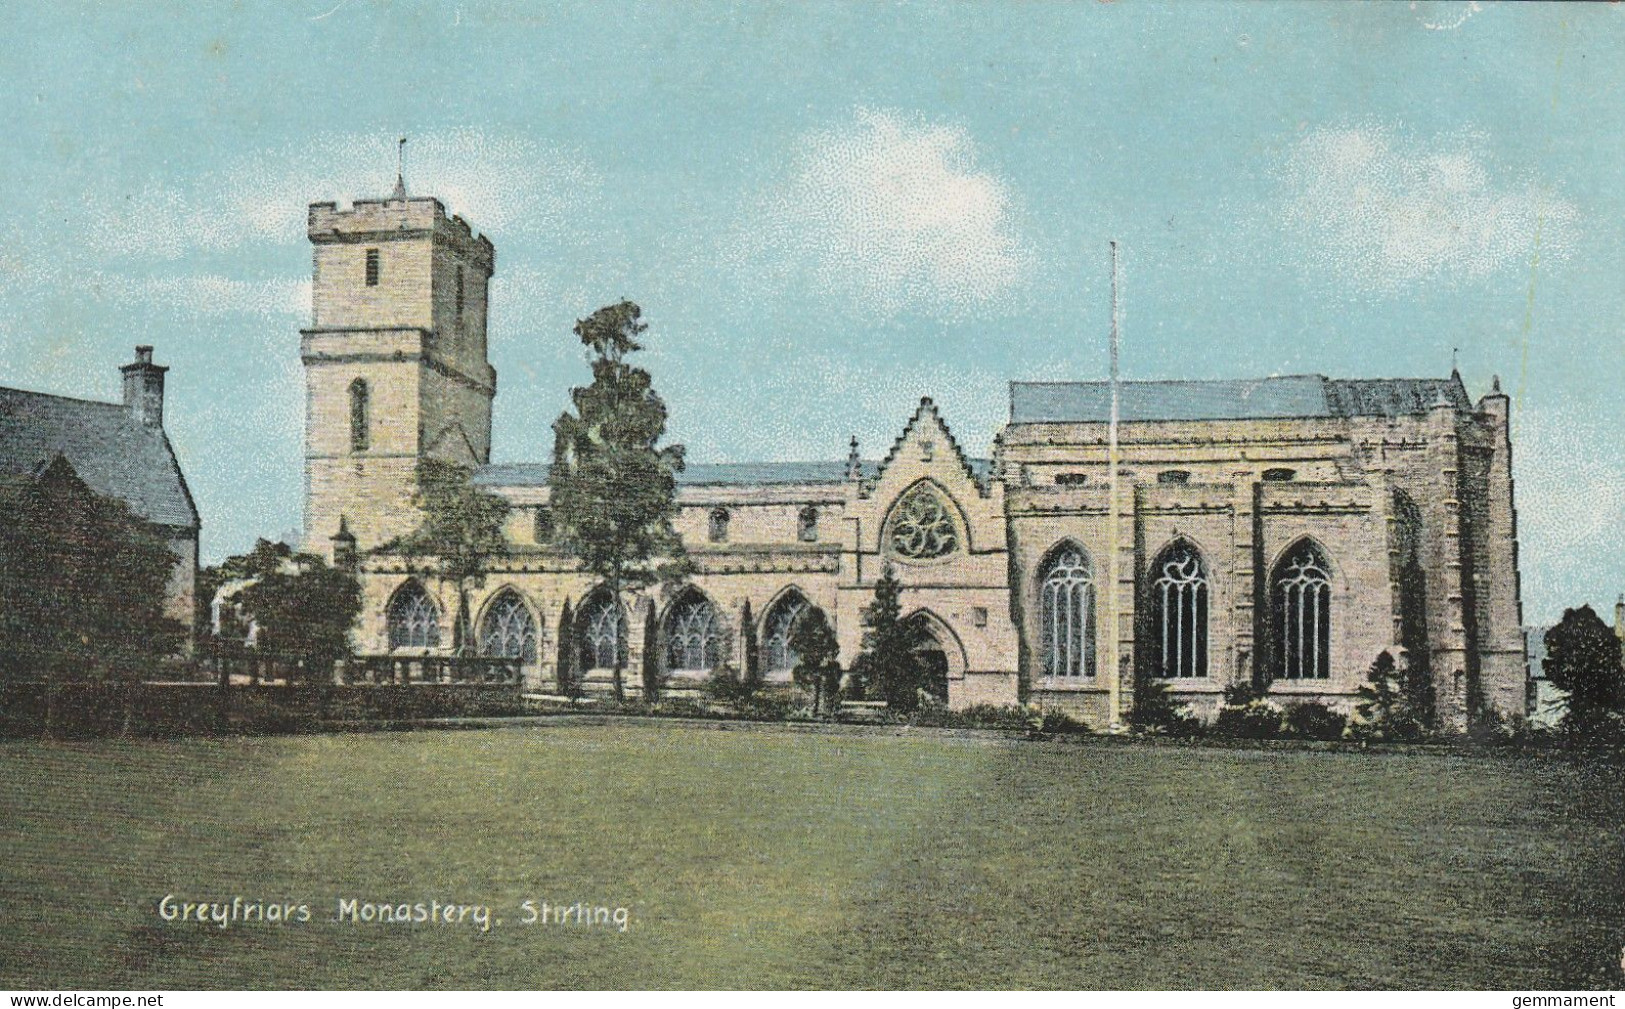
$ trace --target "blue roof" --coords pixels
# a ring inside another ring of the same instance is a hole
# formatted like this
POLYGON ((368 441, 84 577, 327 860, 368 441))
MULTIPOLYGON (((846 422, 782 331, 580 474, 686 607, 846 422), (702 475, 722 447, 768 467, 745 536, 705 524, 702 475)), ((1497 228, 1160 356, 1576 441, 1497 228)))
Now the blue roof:
MULTIPOLYGON (((846 461, 797 462, 690 463, 677 477, 678 485, 685 486, 723 485, 836 484, 846 482, 846 461)), ((545 486, 551 466, 545 463, 499 463, 483 466, 475 472, 474 483, 492 486, 545 486)), ((877 468, 876 462, 860 462, 864 479, 872 476, 877 468)))
MULTIPOLYGON (((1318 374, 1250 379, 1122 382, 1118 417, 1123 422, 1209 420, 1316 418, 1360 416, 1393 416, 1426 412, 1442 396, 1453 408, 1470 409, 1470 402, 1458 376, 1445 379, 1332 380, 1318 374)), ((1108 422, 1112 403, 1109 382, 1012 382, 1010 386, 1010 423, 1108 422)))

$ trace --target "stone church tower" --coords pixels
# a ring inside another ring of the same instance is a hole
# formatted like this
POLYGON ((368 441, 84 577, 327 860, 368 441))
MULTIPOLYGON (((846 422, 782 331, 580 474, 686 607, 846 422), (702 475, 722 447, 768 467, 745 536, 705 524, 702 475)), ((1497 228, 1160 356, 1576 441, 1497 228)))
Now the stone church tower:
POLYGON ((310 328, 302 330, 301 354, 306 378, 304 549, 332 558, 336 544, 365 551, 413 529, 418 521, 411 500, 418 461, 433 457, 473 467, 489 462, 495 372, 487 360, 487 290, 494 267, 494 246, 432 197, 409 198, 401 181, 387 200, 356 200, 348 211, 326 202, 309 205, 308 235, 313 247, 313 309, 310 328))

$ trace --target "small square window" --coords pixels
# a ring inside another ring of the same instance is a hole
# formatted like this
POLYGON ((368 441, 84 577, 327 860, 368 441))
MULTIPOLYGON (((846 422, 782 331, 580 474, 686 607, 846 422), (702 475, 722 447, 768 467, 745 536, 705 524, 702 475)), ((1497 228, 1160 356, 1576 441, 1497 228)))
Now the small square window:
POLYGON ((365 251, 365 280, 366 286, 377 286, 380 278, 380 249, 372 248, 365 251))
POLYGON ((980 606, 975 606, 972 609, 973 625, 979 627, 986 627, 988 623, 988 608, 980 606))

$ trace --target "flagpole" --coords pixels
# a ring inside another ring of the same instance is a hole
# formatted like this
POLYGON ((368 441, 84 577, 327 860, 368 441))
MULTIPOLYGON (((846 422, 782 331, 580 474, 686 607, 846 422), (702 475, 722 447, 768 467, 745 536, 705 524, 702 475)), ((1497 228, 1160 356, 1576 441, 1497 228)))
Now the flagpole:
POLYGON ((1110 240, 1111 259, 1110 406, 1108 460, 1109 486, 1107 550, 1106 645, 1109 726, 1114 731, 1121 730, 1121 678, 1119 596, 1120 559, 1119 466, 1120 377, 1119 370, 1119 253, 1117 239, 1110 240))

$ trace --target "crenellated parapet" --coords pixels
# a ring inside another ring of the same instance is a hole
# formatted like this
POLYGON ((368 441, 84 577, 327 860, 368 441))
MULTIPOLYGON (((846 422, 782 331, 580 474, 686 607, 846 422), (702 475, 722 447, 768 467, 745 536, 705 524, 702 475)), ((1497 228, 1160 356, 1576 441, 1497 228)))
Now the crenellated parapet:
POLYGON ((309 240, 315 244, 379 242, 406 239, 432 238, 435 243, 454 248, 489 274, 494 272, 494 245, 483 235, 477 234, 461 216, 448 214, 441 201, 433 197, 413 197, 404 199, 356 199, 349 209, 341 210, 334 201, 309 204, 307 231, 309 240))

